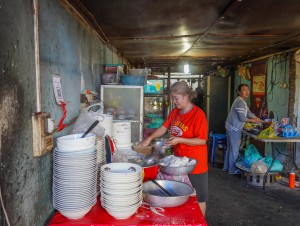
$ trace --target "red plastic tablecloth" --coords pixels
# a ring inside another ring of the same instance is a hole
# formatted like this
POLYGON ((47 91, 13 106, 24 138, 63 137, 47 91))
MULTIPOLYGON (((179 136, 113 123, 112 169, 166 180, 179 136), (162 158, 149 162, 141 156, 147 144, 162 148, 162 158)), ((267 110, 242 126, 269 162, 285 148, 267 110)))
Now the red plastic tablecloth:
POLYGON ((162 226, 175 225, 203 226, 207 226, 207 223, 201 211, 197 201, 196 196, 191 196, 185 204, 178 207, 168 208, 164 208, 164 212, 158 211, 166 216, 162 217, 154 213, 149 209, 147 209, 140 207, 134 215, 127 219, 122 220, 116 219, 108 214, 105 209, 103 209, 100 203, 99 196, 97 203, 92 208, 90 212, 86 214, 83 218, 75 220, 69 219, 63 216, 57 211, 53 217, 48 224, 48 226, 65 226, 70 225, 93 226, 98 226, 121 225, 141 225, 145 226, 156 225, 162 226))

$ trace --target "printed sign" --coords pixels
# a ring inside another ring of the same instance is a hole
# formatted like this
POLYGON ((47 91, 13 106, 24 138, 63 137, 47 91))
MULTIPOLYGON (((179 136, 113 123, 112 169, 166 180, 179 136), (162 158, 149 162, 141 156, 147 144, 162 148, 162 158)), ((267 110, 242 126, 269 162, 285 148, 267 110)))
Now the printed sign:
POLYGON ((258 76, 253 76, 253 88, 252 92, 253 90, 253 95, 265 95, 265 75, 256 75, 258 76))
POLYGON ((57 104, 59 104, 59 105, 63 102, 65 102, 63 96, 63 92, 61 84, 60 76, 58 75, 52 74, 52 79, 54 92, 57 104))

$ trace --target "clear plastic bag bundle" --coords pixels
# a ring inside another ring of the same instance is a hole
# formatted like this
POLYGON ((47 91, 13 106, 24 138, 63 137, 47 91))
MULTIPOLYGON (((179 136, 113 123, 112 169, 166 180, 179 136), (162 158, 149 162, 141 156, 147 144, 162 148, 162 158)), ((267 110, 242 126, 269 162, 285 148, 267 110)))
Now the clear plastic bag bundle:
POLYGON ((262 160, 261 160, 254 162, 251 167, 251 171, 252 173, 263 174, 267 172, 268 167, 266 163, 262 160))
MULTIPOLYGON (((76 122, 72 131, 72 134, 83 133, 97 120, 101 123, 104 119, 103 114, 103 105, 102 103, 98 103, 93 105, 92 105, 83 110, 76 121, 76 122), (100 109, 97 111, 92 111, 91 108, 95 106, 99 106, 100 104, 100 109)), ((96 136, 101 137, 103 137, 105 133, 105 129, 99 124, 90 132, 96 134, 96 136)))

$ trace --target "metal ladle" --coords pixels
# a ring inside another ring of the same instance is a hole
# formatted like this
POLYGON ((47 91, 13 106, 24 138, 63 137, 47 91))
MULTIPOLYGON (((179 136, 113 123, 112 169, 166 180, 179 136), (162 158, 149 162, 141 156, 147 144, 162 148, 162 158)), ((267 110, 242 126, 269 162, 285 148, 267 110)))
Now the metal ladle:
POLYGON ((99 122, 97 119, 87 130, 82 136, 81 138, 84 138, 93 128, 94 130, 94 128, 99 122))

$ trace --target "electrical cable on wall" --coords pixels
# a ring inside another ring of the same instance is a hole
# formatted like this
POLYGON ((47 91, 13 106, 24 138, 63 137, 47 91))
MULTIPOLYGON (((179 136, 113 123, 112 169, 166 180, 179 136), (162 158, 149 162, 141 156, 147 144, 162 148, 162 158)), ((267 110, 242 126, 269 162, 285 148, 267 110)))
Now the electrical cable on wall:
POLYGON ((61 102, 60 106, 61 106, 63 113, 63 115, 59 123, 58 127, 58 131, 59 131, 63 130, 66 126, 66 124, 63 124, 63 120, 64 121, 66 117, 67 111, 65 105, 66 107, 66 103, 62 102, 61 102))
POLYGON ((2 197, 1 185, 0 187, 0 198, 1 204, 5 217, 6 221, 8 226, 10 226, 10 224, 6 210, 4 206, 4 203, 2 197))
POLYGON ((284 103, 280 103, 277 96, 275 91, 275 87, 279 84, 282 77, 282 72, 283 68, 282 66, 282 62, 285 62, 290 59, 290 56, 287 60, 287 55, 289 54, 286 54, 283 60, 281 60, 279 55, 273 56, 271 62, 271 74, 269 83, 267 85, 267 90, 266 97, 269 102, 271 102, 274 100, 281 106, 286 106, 288 94, 287 93, 287 88, 285 91, 285 99, 284 97, 285 102, 284 103), (277 74, 277 65, 280 65, 281 72, 278 78, 277 74), (274 62, 275 59, 275 64, 274 62))

